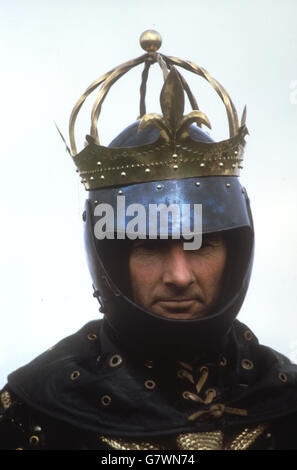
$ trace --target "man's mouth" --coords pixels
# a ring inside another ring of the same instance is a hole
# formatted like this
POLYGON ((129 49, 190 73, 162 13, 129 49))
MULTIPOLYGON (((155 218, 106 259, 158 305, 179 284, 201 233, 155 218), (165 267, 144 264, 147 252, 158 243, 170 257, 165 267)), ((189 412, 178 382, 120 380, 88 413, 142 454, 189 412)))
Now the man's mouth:
POLYGON ((169 310, 173 312, 175 311, 176 313, 189 311, 198 300, 197 298, 189 298, 185 299, 181 298, 182 299, 160 299, 158 300, 158 304, 164 309, 169 310))

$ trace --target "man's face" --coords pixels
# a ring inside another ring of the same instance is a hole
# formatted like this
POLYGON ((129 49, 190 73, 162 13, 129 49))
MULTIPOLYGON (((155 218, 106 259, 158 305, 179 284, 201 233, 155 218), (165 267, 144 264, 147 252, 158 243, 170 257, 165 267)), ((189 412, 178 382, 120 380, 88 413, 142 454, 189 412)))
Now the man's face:
POLYGON ((164 317, 178 319, 191 319, 206 316, 217 301, 220 293, 227 252, 226 245, 222 236, 203 236, 203 242, 200 250, 183 250, 183 240, 136 240, 133 244, 129 259, 129 270, 132 293, 132 297, 135 303, 147 310, 164 317))

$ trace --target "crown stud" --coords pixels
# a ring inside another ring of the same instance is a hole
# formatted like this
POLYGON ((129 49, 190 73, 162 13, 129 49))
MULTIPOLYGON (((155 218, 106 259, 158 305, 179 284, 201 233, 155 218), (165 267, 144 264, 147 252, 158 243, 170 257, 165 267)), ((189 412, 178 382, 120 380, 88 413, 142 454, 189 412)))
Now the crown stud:
POLYGON ((155 52, 161 47, 162 41, 161 35, 156 31, 154 30, 147 30, 142 33, 142 34, 139 41, 142 48, 147 52, 155 52))

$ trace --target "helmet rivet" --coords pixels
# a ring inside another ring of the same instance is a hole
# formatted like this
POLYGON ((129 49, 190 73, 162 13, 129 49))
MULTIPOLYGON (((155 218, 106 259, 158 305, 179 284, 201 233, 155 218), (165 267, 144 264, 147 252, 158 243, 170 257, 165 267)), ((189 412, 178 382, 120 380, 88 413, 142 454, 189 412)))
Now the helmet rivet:
POLYGON ((157 31, 153 30, 145 30, 140 37, 140 44, 143 49, 148 52, 156 52, 160 47, 162 43, 162 39, 160 34, 157 31))
POLYGON ((99 161, 97 161, 97 165, 100 166, 101 166, 101 162, 99 161))
POLYGON ((198 188, 200 186, 200 182, 197 181, 195 184, 198 188))
POLYGON ((150 173, 151 170, 148 168, 146 168, 145 171, 146 173, 150 173))
POLYGON ((101 175, 100 178, 101 179, 103 180, 104 179, 104 175, 101 175))
POLYGON ((221 161, 219 164, 220 167, 223 167, 224 165, 221 161))
POLYGON ((122 195, 123 193, 122 189, 121 191, 120 189, 118 192, 119 195, 122 195))
POLYGON ((178 165, 173 165, 173 169, 176 170, 178 169, 178 165))
POLYGON ((126 172, 122 171, 124 172, 121 172, 121 176, 124 177, 126 176, 126 172))
POLYGON ((230 183, 226 183, 226 187, 229 188, 230 188, 230 183))
POLYGON ((175 152, 172 156, 173 159, 177 159, 178 157, 178 156, 175 152))
POLYGON ((204 167, 206 165, 204 163, 200 163, 200 167, 204 167))

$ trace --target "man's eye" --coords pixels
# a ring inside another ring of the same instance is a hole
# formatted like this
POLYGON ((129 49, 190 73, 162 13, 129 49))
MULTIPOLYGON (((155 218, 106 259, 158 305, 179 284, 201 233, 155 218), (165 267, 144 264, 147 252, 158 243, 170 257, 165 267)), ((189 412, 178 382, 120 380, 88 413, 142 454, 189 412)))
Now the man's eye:
POLYGON ((208 241, 204 242, 203 241, 201 247, 212 247, 216 245, 212 242, 208 241))

